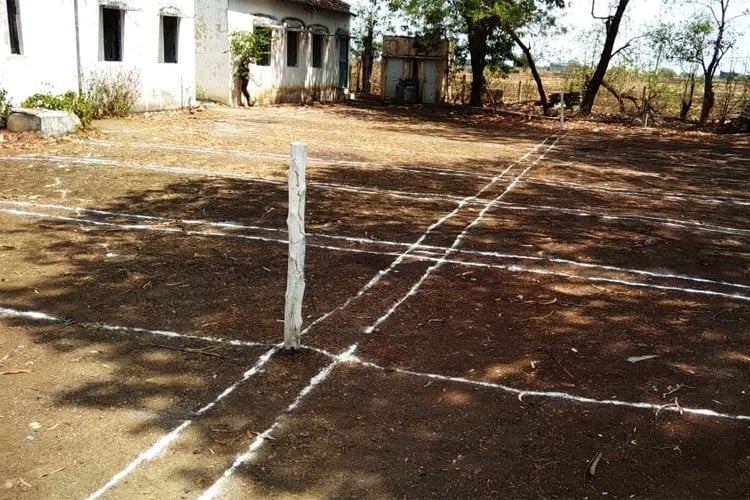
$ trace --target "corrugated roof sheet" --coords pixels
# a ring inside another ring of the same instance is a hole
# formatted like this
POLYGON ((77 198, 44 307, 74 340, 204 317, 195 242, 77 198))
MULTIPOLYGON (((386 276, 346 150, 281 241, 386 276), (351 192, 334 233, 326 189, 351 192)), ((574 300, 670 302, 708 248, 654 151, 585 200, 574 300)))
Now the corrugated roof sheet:
POLYGON ((285 0, 294 3, 303 4, 315 8, 323 9, 351 14, 351 8, 349 4, 340 0, 285 0))

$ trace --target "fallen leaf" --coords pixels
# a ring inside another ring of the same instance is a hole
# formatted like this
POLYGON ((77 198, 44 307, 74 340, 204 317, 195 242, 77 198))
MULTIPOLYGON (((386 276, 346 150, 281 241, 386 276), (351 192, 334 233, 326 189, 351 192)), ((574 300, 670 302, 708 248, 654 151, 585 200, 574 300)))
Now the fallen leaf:
POLYGON ((598 464, 603 456, 603 452, 598 452, 590 461, 587 467, 586 471, 588 475, 592 478, 596 477, 596 471, 598 464))
POLYGON ((27 369, 10 369, 12 370, 7 370, 0 372, 0 375, 8 375, 23 374, 27 374, 32 373, 32 371, 27 369))
POLYGON ((634 356, 627 358, 627 361, 631 363, 635 363, 660 357, 659 355, 644 355, 640 356, 634 356))

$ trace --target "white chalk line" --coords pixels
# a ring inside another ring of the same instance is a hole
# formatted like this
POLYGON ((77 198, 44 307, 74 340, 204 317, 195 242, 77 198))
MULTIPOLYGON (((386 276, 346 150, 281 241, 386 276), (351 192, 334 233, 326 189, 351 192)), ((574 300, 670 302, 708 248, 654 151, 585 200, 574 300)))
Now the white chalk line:
MULTIPOLYGON (((308 165, 334 165, 356 167, 368 169, 372 168, 405 171, 410 173, 423 174, 427 173, 451 177, 464 177, 488 180, 492 178, 492 174, 479 174, 475 172, 431 167, 414 166, 352 160, 341 160, 311 157, 308 158, 308 165)), ((144 149, 160 149, 174 151, 179 151, 212 156, 220 155, 244 158, 278 160, 288 164, 289 155, 276 153, 259 153, 213 148, 159 144, 155 145, 140 143, 117 143, 105 141, 87 141, 88 144, 112 147, 134 147, 144 149)), ((490 161, 490 158, 483 158, 476 161, 490 161)))
MULTIPOLYGON (((446 249, 434 264, 430 266, 405 295, 395 302, 391 308, 387 311, 372 324, 365 329, 364 333, 372 333, 395 312, 406 300, 415 295, 429 276, 440 268, 446 261, 446 260, 455 250, 460 245, 468 231, 481 221, 489 210, 493 207, 495 202, 500 200, 513 189, 524 176, 545 157, 546 153, 552 149, 563 136, 557 136, 544 152, 519 174, 513 180, 499 196, 488 202, 471 223, 467 225, 459 235, 455 239, 450 247, 446 249)), ((484 190, 495 184, 494 179, 493 182, 487 185, 484 190)))
POLYGON ((532 211, 547 211, 579 216, 586 217, 595 217, 607 220, 622 220, 627 221, 642 222, 667 226, 733 235, 750 236, 750 230, 726 226, 715 225, 693 220, 687 220, 631 214, 626 214, 618 215, 610 213, 579 209, 567 208, 548 205, 520 205, 507 202, 499 202, 500 207, 510 210, 522 211, 527 210, 532 211))
POLYGON ((312 378, 307 386, 302 390, 291 404, 280 414, 268 428, 256 436, 246 452, 236 457, 232 464, 204 493, 199 496, 199 500, 207 500, 215 498, 220 494, 225 482, 234 474, 239 467, 254 460, 258 451, 275 430, 281 426, 287 418, 313 390, 328 378, 337 365, 350 359, 356 350, 359 344, 352 344, 340 355, 333 357, 333 361, 312 378))
MULTIPOLYGON (((105 168, 112 168, 138 171, 142 170, 177 175, 199 176, 214 179, 223 179, 240 180, 283 187, 287 186, 287 181, 278 180, 238 173, 210 171, 189 168, 152 165, 130 165, 114 160, 102 160, 86 158, 51 156, 23 155, 22 156, 0 157, 0 160, 35 162, 57 163, 61 162, 105 168)), ((365 187, 361 186, 326 182, 311 181, 307 182, 307 186, 321 189, 355 193, 361 195, 385 196, 412 201, 416 200, 429 202, 446 201, 453 203, 462 200, 461 196, 439 193, 414 192, 365 187)))
POLYGON ((630 169, 609 167, 604 167, 574 162, 564 161, 556 164, 555 167, 560 166, 575 171, 593 172, 599 174, 606 179, 605 182, 612 180, 606 177, 612 174, 623 176, 651 178, 670 183, 677 183, 692 184, 704 189, 706 185, 713 185, 710 187, 720 187, 724 185, 743 187, 750 187, 750 183, 748 181, 724 178, 719 178, 713 175, 700 177, 696 175, 685 175, 681 176, 673 174, 654 173, 630 169))
POLYGON ((153 460, 161 455, 177 438, 184 430, 192 424, 192 420, 186 420, 167 434, 163 436, 151 447, 140 455, 114 476, 104 485, 99 489, 87 497, 88 500, 93 500, 98 498, 129 475, 142 464, 153 460))
MULTIPOLYGON (((586 263, 552 256, 538 257, 496 252, 463 250, 455 248, 449 253, 447 248, 421 244, 413 244, 357 238, 317 235, 309 235, 315 237, 338 239, 363 244, 403 247, 409 245, 407 252, 397 253, 319 244, 312 241, 308 243, 310 247, 339 252, 385 256, 410 257, 418 260, 437 262, 443 260, 450 264, 506 270, 510 271, 553 275, 581 280, 611 280, 607 278, 587 277, 556 271, 538 270, 503 264, 484 264, 447 258, 448 253, 497 259, 521 260, 568 265, 574 267, 614 272, 660 279, 675 280, 742 289, 750 289, 750 285, 683 275, 619 267, 602 264, 586 263)), ((288 240, 257 236, 208 231, 196 231, 174 228, 156 227, 140 224, 129 225, 50 215, 36 212, 0 209, 0 213, 7 213, 11 215, 35 217, 108 227, 114 227, 125 230, 161 232, 190 236, 235 238, 277 244, 288 244, 288 240)), ((687 287, 667 287, 654 284, 612 279, 611 282, 630 286, 651 288, 695 294, 712 295, 742 300, 747 299, 741 294, 728 294, 716 291, 695 289, 687 287)), ((372 287, 365 286, 356 296, 349 298, 354 301, 372 287)), ((243 227, 228 223, 214 223, 221 227, 243 227)), ((402 262, 403 258, 390 264, 394 267, 402 262)), ((151 216, 140 216, 144 218, 157 219, 151 216)), ((122 217, 127 214, 114 214, 122 217)), ((430 227, 428 233, 436 228, 430 227)), ((342 307, 349 306, 347 301, 342 307)), ((184 221, 189 223, 197 221, 184 221)))
POLYGON ((593 192, 597 192, 624 196, 646 198, 662 200, 691 201, 705 202, 718 205, 723 204, 750 205, 750 199, 740 198, 736 197, 703 195, 655 190, 650 189, 646 190, 638 191, 622 188, 596 187, 584 185, 578 183, 562 181, 550 181, 543 179, 528 178, 524 182, 528 184, 555 187, 560 187, 582 191, 593 192))
MULTIPOLYGON (((182 334, 177 332, 164 330, 154 330, 135 327, 128 327, 115 325, 105 322, 96 322, 96 329, 104 331, 119 333, 145 335, 192 341, 223 344, 236 347, 261 347, 268 348, 276 344, 252 342, 209 336, 182 334)), ((34 311, 22 311, 10 308, 0 306, 0 317, 32 320, 58 323, 68 326, 81 324, 68 318, 50 315, 42 312, 34 311)))
MULTIPOLYGON (((713 173, 717 170, 729 170, 746 173, 747 169, 743 167, 730 166, 718 164, 714 161, 707 160, 705 164, 689 163, 684 163, 669 161, 658 160, 660 166, 663 165, 670 169, 673 167, 689 167, 697 169, 709 169, 713 173)), ((708 178, 698 177, 691 175, 687 178, 683 176, 677 175, 681 172, 676 172, 668 171, 669 175, 657 174, 648 174, 637 170, 625 169, 621 169, 610 167, 601 167, 609 170, 626 172, 631 172, 635 175, 651 175, 658 176, 665 180, 672 180, 677 181, 694 180, 699 182, 716 180, 716 176, 712 175, 708 178)), ((592 155, 577 153, 572 153, 566 150, 560 149, 556 153, 557 156, 565 156, 578 159, 583 159, 584 161, 599 160, 603 159, 601 155, 592 155)), ((745 181, 739 181, 732 179, 718 179, 722 182, 742 184, 747 185, 745 181)), ((599 170, 600 167, 587 165, 576 164, 576 167, 599 170)), ((639 153, 638 158, 645 160, 649 160, 639 153)), ((697 170, 693 173, 704 174, 705 171, 697 170)), ((633 158, 625 158, 629 163, 633 158)))
MULTIPOLYGON (((346 362, 381 371, 395 372, 405 375, 438 380, 494 389, 516 395, 556 399, 587 404, 623 406, 642 409, 679 411, 677 409, 649 403, 614 400, 600 400, 573 395, 565 392, 533 391, 490 382, 473 380, 467 378, 386 367, 367 361, 347 350, 342 356, 317 347, 302 345, 301 349, 313 351, 338 362, 346 362)), ((48 322, 63 322, 62 318, 36 311, 20 311, 0 306, 0 317, 25 319, 48 322)), ((167 331, 168 336, 181 339, 223 343, 243 347, 256 347, 262 344, 234 341, 209 337, 199 337, 167 331)), ((683 407, 684 412, 698 415, 739 420, 750 420, 750 416, 720 413, 707 409, 694 409, 683 407)), ((274 348, 266 352, 252 368, 246 372, 241 381, 247 380, 259 370, 282 345, 277 343, 274 348)), ((158 335, 164 333, 157 330, 149 330, 141 328, 107 325, 117 331, 143 333, 158 335)), ((192 421, 185 421, 167 435, 169 439, 160 440, 158 449, 167 448, 162 444, 167 441, 171 443, 176 435, 183 431, 192 421)), ((159 454, 156 446, 141 455, 144 459, 133 461, 138 464, 152 459, 159 454)), ((202 415, 219 403, 215 400, 196 411, 195 415, 202 415)), ((223 399, 230 392, 226 389, 219 397, 223 399)))
POLYGON ((644 402, 634 402, 614 399, 604 400, 579 396, 560 391, 548 391, 526 390, 491 382, 472 380, 467 378, 419 372, 390 367, 383 367, 374 363, 365 361, 356 356, 351 355, 349 362, 377 370, 398 373, 403 375, 468 385, 497 390, 522 397, 534 397, 579 403, 591 405, 625 407, 635 409, 644 409, 661 412, 666 411, 682 412, 695 415, 742 421, 750 421, 750 415, 734 414, 723 413, 708 409, 684 407, 677 408, 673 406, 655 404, 644 402))

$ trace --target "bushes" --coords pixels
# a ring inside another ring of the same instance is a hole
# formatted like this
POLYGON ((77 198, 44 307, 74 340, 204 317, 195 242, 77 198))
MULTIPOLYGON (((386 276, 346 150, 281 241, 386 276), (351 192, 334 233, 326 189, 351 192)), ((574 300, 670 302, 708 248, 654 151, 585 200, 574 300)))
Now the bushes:
POLYGON ((11 111, 11 106, 10 102, 7 98, 7 92, 4 88, 0 88, 0 130, 6 127, 7 119, 11 111))
MULTIPOLYGON (((132 70, 115 73, 93 73, 89 76, 87 86, 83 94, 79 95, 72 91, 57 95, 49 93, 40 93, 32 95, 20 105, 26 108, 37 108, 72 112, 78 116, 83 126, 87 127, 93 119, 127 116, 131 113, 139 96, 139 76, 137 72, 132 70)), ((4 125, 4 119, 2 115, 5 92, 0 89, 0 125, 4 125)), ((11 109, 8 104, 8 114, 11 109)))
POLYGON ((43 94, 39 93, 31 96, 21 103, 21 107, 28 108, 37 108, 72 112, 78 116, 83 126, 86 128, 94 117, 94 108, 92 104, 86 96, 80 96, 70 91, 63 94, 55 95, 48 93, 43 94))
POLYGON ((94 118, 119 117, 130 115, 139 97, 140 79, 139 72, 132 70, 114 73, 108 73, 102 72, 90 74, 88 80, 85 93, 94 110, 94 118))

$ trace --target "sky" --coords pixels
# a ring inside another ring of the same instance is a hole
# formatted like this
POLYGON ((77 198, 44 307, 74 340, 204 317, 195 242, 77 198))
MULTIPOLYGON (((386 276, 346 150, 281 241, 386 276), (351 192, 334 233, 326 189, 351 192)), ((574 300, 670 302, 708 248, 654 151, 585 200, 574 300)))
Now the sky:
MULTIPOLYGON (((569 6, 562 11, 558 24, 567 28, 568 33, 545 41, 534 40, 532 44, 540 47, 540 52, 545 55, 539 59, 539 63, 546 64, 556 62, 565 63, 572 59, 585 63, 599 56, 595 49, 585 49, 587 44, 581 39, 581 35, 591 29, 601 25, 602 21, 591 18, 592 0, 567 0, 569 6)), ((689 16, 691 12, 686 8, 673 7, 667 8, 663 6, 662 0, 630 0, 616 46, 620 46, 638 34, 642 33, 646 26, 655 24, 661 19, 666 18, 672 22, 689 16)), ((750 15, 740 19, 736 25, 741 35, 732 51, 725 56, 720 69, 724 71, 736 71, 741 73, 750 74, 750 15)), ((596 16, 607 16, 609 0, 593 0, 596 16)), ((730 8, 735 14, 750 7, 750 0, 731 0, 730 8)), ((351 0, 350 3, 354 9, 369 0, 351 0)))

